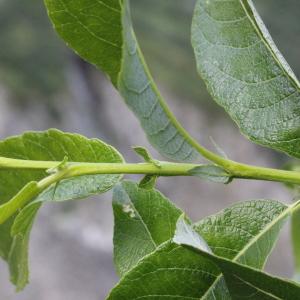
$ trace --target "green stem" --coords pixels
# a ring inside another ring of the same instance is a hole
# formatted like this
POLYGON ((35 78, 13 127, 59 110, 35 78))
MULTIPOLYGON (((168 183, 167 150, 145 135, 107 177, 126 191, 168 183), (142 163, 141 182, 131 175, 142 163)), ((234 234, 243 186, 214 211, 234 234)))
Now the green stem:
MULTIPOLYGON (((6 221, 12 216, 20 209, 24 207, 28 202, 38 196, 42 192, 54 183, 58 182, 63 179, 67 177, 69 171, 68 167, 59 171, 58 172, 47 177, 38 182, 30 182, 21 189, 11 200, 0 206, 0 225, 6 221)), ((16 159, 16 165, 21 166, 28 166, 30 161, 24 161, 24 165, 22 165, 22 161, 16 159)), ((44 163, 36 161, 35 169, 39 166, 38 168, 42 168, 40 164, 44 163)), ((45 162, 45 166, 50 164, 50 162, 45 162)), ((8 161, 4 162, 8 164, 8 161)))
MULTIPOLYGON (((202 165, 196 164, 159 162, 159 166, 152 163, 139 163, 135 164, 119 163, 97 163, 75 162, 70 162, 63 165, 58 161, 41 161, 23 160, 0 157, 0 169, 17 169, 46 170, 50 169, 57 172, 46 177, 39 182, 32 182, 27 185, 14 197, 11 200, 0 207, 0 225, 10 217, 19 209, 26 205, 30 201, 47 188, 53 184, 65 179, 77 176, 101 174, 136 174, 164 176, 191 176, 191 170, 202 165)), ((237 178, 256 179, 272 181, 287 182, 296 184, 300 184, 300 172, 292 171, 288 171, 250 166, 238 163, 228 160, 223 160, 218 163, 222 166, 226 165, 226 169, 232 177, 237 178)), ((299 204, 292 207, 295 214, 300 208, 299 204)))
MULTIPOLYGON (((66 178, 83 175, 102 174, 143 174, 163 176, 190 176, 190 171, 194 168, 200 166, 199 164, 160 162, 160 168, 151 163, 139 163, 135 164, 119 163, 87 163, 71 162, 66 164, 63 174, 63 178, 66 178)), ((288 171, 247 165, 224 159, 216 161, 213 156, 211 160, 222 167, 234 178, 273 181, 300 184, 300 172, 296 171, 288 171)), ((54 168, 61 163, 57 161, 42 161, 22 160, 0 157, 0 169, 42 169, 44 170, 54 168)), ((57 181, 58 174, 62 176, 60 171, 52 176, 47 177, 48 181, 50 177, 53 182, 57 181)))

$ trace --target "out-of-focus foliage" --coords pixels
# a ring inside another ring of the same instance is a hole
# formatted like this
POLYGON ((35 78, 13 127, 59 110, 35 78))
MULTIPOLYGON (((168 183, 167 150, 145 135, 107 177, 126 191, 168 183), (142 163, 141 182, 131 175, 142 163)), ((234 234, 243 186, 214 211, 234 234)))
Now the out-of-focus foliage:
POLYGON ((1 16, 0 21, 0 83, 10 90, 11 94, 23 99, 26 97, 47 97, 55 93, 63 87, 64 79, 63 69, 64 61, 64 48, 62 43, 58 40, 49 23, 42 1, 36 0, 28 0, 24 1, 12 0, 1 0, 0 5, 1 16))

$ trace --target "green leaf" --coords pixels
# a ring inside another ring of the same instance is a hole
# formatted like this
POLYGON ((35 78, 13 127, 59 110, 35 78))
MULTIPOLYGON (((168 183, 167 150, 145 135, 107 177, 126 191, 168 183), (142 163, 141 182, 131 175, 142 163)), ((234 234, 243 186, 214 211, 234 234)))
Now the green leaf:
POLYGON ((187 224, 184 218, 180 218, 177 225, 174 241, 179 245, 184 245, 190 247, 202 257, 210 259, 213 262, 220 268, 224 277, 230 293, 230 299, 236 300, 245 299, 295 299, 300 299, 300 286, 293 282, 274 277, 254 269, 215 255, 208 249, 207 245, 201 236, 197 235, 191 226, 187 224))
MULTIPOLYGON (((93 194, 105 192, 113 187, 120 179, 120 175, 91 175, 89 176, 80 176, 63 180, 58 183, 52 185, 36 198, 34 204, 33 202, 26 206, 20 214, 11 216, 7 221, 0 225, 0 255, 8 262, 10 269, 12 282, 16 285, 18 290, 23 289, 28 280, 27 254, 29 236, 33 221, 41 202, 50 201, 60 201, 83 198, 93 194)), ((75 134, 63 133, 57 130, 50 130, 45 132, 28 132, 23 135, 10 138, 0 142, 0 156, 11 158, 27 160, 54 161, 63 161, 66 156, 73 162, 114 162, 119 163, 124 161, 121 155, 112 147, 96 139, 88 139, 82 136, 75 134)), ((26 202, 37 195, 37 182, 48 176, 46 170, 30 169, 0 169, 0 177, 0 221, 5 219, 10 216, 9 211, 15 211, 15 208, 24 206, 26 202)))
POLYGON ((300 158, 300 134, 299 125, 300 111, 299 107, 300 95, 300 83, 278 50, 250 0, 235 0, 227 1, 209 0, 198 0, 196 6, 192 28, 192 41, 196 56, 198 71, 205 81, 212 96, 225 109, 240 128, 243 133, 253 141, 287 153, 296 157, 300 158))
POLYGON ((292 243, 294 258, 295 270, 294 279, 299 282, 300 282, 300 239, 299 235, 300 221, 300 210, 296 211, 292 214, 291 227, 291 233, 292 243))
POLYGON ((227 184, 231 182, 232 180, 232 176, 222 168, 215 165, 202 165, 194 168, 189 171, 190 176, 195 176, 200 178, 203 179, 218 183, 222 183, 227 184))
MULTIPOLYGON (((175 299, 230 299, 229 293, 222 275, 217 267, 210 260, 195 253, 168 241, 160 246, 156 251, 143 258, 137 265, 122 278, 120 282, 112 291, 108 299, 113 300, 145 298, 150 299, 164 298, 175 299)), ((258 268, 262 267, 275 243, 280 230, 290 210, 282 204, 269 200, 254 200, 236 204, 216 215, 205 219, 194 226, 196 232, 201 234, 207 244, 207 248, 220 255, 238 262, 258 268)))
POLYGON ((134 151, 141 157, 145 160, 145 162, 151 163, 160 168, 161 166, 160 162, 152 158, 151 154, 149 152, 146 148, 137 146, 139 147, 133 147, 134 151))
POLYGON ((234 204, 232 207, 225 209, 220 213, 206 218, 194 225, 195 230, 202 236, 214 253, 220 256, 237 261, 246 265, 258 268, 262 268, 277 239, 278 234, 290 214, 290 208, 276 201, 268 200, 252 200, 234 204))
MULTIPOLYGON (((10 250, 8 260, 10 275, 11 282, 16 286, 17 291, 21 290, 28 284, 29 280, 28 254, 30 234, 36 214, 41 206, 41 204, 37 205, 29 205, 31 214, 21 214, 25 217, 20 219, 18 214, 15 220, 11 230, 11 235, 13 239, 13 243, 10 250), (14 228, 16 227, 16 221, 21 231, 16 232, 14 228)), ((28 208, 25 209, 28 211, 28 208)))
POLYGON ((171 239, 175 233, 176 223, 182 211, 175 207, 169 200, 156 190, 147 190, 139 188, 137 184, 129 181, 124 181, 114 188, 113 201, 113 205, 115 221, 114 238, 114 256, 115 264, 119 274, 122 276, 134 266, 145 256, 154 251, 164 242, 171 239))
MULTIPOLYGON (((254 267, 258 269, 262 269, 277 240, 278 234, 285 223, 290 213, 290 208, 276 201, 264 200, 254 200, 236 204, 229 209, 225 209, 222 213, 207 218, 194 225, 195 229, 204 239, 215 254, 232 260, 248 266, 254 267)), ((218 291, 218 287, 223 281, 222 275, 219 275, 206 294, 211 297, 218 291)))
POLYGON ((233 300, 247 299, 251 300, 262 299, 300 299, 300 286, 294 282, 275 277, 251 268, 239 264, 233 263, 228 260, 219 258, 214 260, 224 275, 228 289, 229 289, 231 296, 233 300))
POLYGON ((1 205, 0 208, 0 226, 4 223, 11 217, 21 208, 28 203, 28 199, 30 200, 36 196, 39 192, 38 183, 33 181, 31 182, 30 182, 26 185, 11 199, 7 202, 1 205))
POLYGON ((201 299, 201 298, 218 275, 218 268, 208 260, 189 250, 170 242, 168 242, 160 247, 157 251, 147 256, 134 268, 123 276, 120 282, 111 292, 106 300, 122 300, 145 299, 153 300, 156 299, 182 299, 186 300, 193 299, 201 299))
POLYGON ((150 190, 154 188, 156 184, 158 177, 155 175, 147 175, 142 178, 142 179, 139 183, 139 187, 145 189, 150 190))
POLYGON ((172 159, 182 161, 190 161, 199 159, 199 155, 193 146, 194 142, 180 125, 168 108, 157 88, 146 65, 133 31, 127 0, 107 0, 103 1, 83 0, 45 0, 46 7, 57 32, 74 51, 82 57, 102 70, 110 77, 112 82, 122 95, 130 109, 136 114, 150 141, 162 154, 172 159))
POLYGON ((193 227, 193 226, 187 219, 186 221, 185 214, 181 215, 177 222, 176 226, 176 230, 173 238, 173 242, 176 244, 181 245, 189 245, 208 253, 213 254, 212 250, 211 249, 207 243, 196 231, 193 227))

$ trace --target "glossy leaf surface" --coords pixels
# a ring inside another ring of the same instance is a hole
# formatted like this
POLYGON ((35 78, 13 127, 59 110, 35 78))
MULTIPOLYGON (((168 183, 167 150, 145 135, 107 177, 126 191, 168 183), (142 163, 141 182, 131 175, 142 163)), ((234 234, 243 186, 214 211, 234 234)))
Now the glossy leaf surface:
MULTIPOLYGON (((108 298, 109 300, 126 299, 138 299, 142 298, 151 299, 163 298, 174 299, 230 299, 229 293, 222 275, 217 267, 208 259, 197 254, 185 248, 168 241, 163 244, 155 251, 146 256, 130 271, 122 278, 120 282, 113 290, 108 298)), ((257 268, 261 268, 277 239, 278 234, 288 214, 287 207, 277 202, 268 200, 255 200, 237 204, 214 216, 205 219, 193 227, 202 235, 207 243, 207 248, 223 256, 257 268), (252 260, 258 251, 260 255, 260 259, 252 260), (264 214, 269 217, 261 218, 264 214)), ((188 238, 195 241, 194 235, 188 238)))

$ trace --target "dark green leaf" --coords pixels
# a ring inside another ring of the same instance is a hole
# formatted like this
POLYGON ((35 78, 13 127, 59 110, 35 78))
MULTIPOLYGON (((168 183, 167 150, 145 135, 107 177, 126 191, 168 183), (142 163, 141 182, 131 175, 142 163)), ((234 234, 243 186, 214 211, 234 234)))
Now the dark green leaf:
POLYGON ((121 69, 122 49, 123 44, 122 31, 122 20, 123 8, 122 1, 116 0, 93 1, 89 0, 82 1, 74 0, 46 0, 45 2, 52 20, 56 29, 64 40, 84 58, 102 69, 111 79, 116 86, 117 84, 119 73, 121 69))
POLYGON ((113 203, 115 221, 114 240, 114 254, 116 267, 120 275, 123 275, 136 265, 139 260, 150 253, 156 250, 159 245, 173 237, 175 230, 177 220, 182 213, 179 209, 174 206, 169 200, 156 190, 147 190, 140 188, 134 182, 125 181, 114 188, 113 203))
POLYGON ((141 188, 150 190, 154 188, 158 177, 154 175, 146 175, 146 177, 145 175, 141 181, 140 180, 139 187, 141 188))
POLYGON ((230 293, 230 299, 236 300, 247 299, 255 300, 260 299, 287 299, 300 299, 300 286, 293 282, 273 277, 267 274, 246 266, 242 265, 219 256, 214 255, 208 248, 205 242, 182 217, 178 222, 174 241, 178 244, 187 246, 193 249, 195 254, 197 251, 201 257, 210 259, 213 262, 220 268, 224 277, 230 293))
POLYGON ((224 275, 227 286, 233 300, 247 299, 252 300, 262 299, 266 300, 283 299, 300 299, 300 286, 294 282, 274 277, 270 275, 248 267, 223 259, 213 259, 224 275))
POLYGON ((252 0, 233 0, 229 1, 209 0, 197 0, 192 29, 192 41, 196 56, 198 71, 205 81, 212 96, 230 115, 240 128, 243 133, 253 141, 285 152, 296 157, 300 158, 300 133, 299 126, 300 110, 299 106, 300 96, 300 86, 299 82, 278 50, 253 5, 252 0))
POLYGON ((296 211, 292 216, 291 227, 291 233, 293 252, 294 256, 295 270, 294 279, 299 282, 300 282, 300 239, 299 235, 300 227, 300 211, 296 211))
MULTIPOLYGON (((202 257, 198 254, 170 242, 165 243, 155 252, 147 256, 135 267, 124 276, 119 283, 111 292, 106 300, 122 300, 145 299, 149 300, 164 299, 168 299, 172 300, 179 299, 187 300, 192 299, 200 299, 207 291, 216 279, 219 273, 218 268, 207 259, 202 257)), ((222 295, 227 295, 226 286, 222 285, 222 295)))
MULTIPOLYGON (((167 241, 154 252, 145 257, 130 271, 124 277, 111 293, 108 300, 130 300, 139 298, 152 299, 179 299, 230 299, 224 279, 219 270, 210 260, 196 253, 167 241)), ((255 200, 237 204, 212 217, 207 218, 195 225, 195 229, 204 237, 209 249, 220 255, 260 269, 265 262, 277 239, 278 234, 289 212, 287 207, 277 202, 268 200, 255 200)), ((201 244, 205 243, 194 234, 191 238, 201 244)), ((136 238, 140 235, 135 234, 136 238)))
MULTIPOLYGON (((59 183, 51 186, 35 199, 36 204, 29 204, 16 219, 16 215, 12 216, 5 223, 0 225, 0 231, 1 235, 0 244, 0 254, 9 263, 11 272, 11 279, 18 289, 22 289, 28 281, 27 254, 28 250, 27 248, 29 235, 33 220, 40 205, 38 202, 53 201, 61 201, 86 197, 92 194, 101 193, 110 189, 120 180, 120 175, 93 175, 89 176, 80 176, 60 181, 59 183), (11 229, 15 221, 14 230, 11 229)), ((113 148, 96 139, 88 139, 80 135, 74 134, 63 133, 57 130, 50 130, 45 132, 28 132, 21 136, 14 137, 0 142, 0 156, 11 158, 29 160, 54 161, 63 161, 66 155, 73 162, 124 162, 119 153, 113 148)), ((24 199, 31 199, 31 195, 35 195, 36 187, 36 182, 48 176, 47 172, 43 170, 17 169, 0 169, 0 204, 0 219, 4 217, 7 213, 7 208, 25 206, 24 199)))
POLYGON ((123 96, 128 106, 132 109, 139 119, 151 143, 163 154, 173 159, 181 161, 191 161, 200 158, 193 146, 193 142, 169 110, 156 87, 144 60, 132 28, 128 5, 128 1, 110 0, 101 1, 85 0, 45 0, 49 15, 58 33, 76 53, 105 72, 111 79, 113 83, 123 96))

